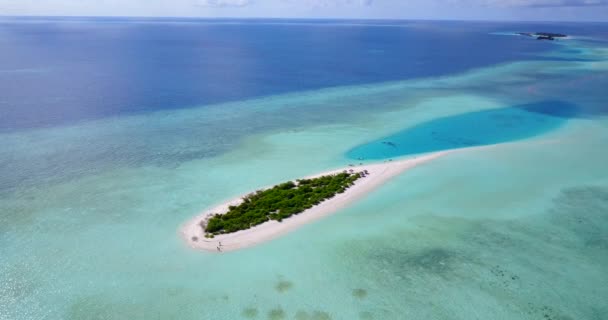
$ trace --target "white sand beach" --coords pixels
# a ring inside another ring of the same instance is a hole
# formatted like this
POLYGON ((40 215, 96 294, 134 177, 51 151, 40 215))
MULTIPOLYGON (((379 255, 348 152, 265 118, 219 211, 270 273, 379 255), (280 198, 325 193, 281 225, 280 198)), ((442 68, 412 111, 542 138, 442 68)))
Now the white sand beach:
POLYGON ((227 212, 229 206, 241 204, 243 196, 228 201, 203 212, 189 221, 181 227, 180 234, 191 248, 215 252, 219 252, 218 247, 224 252, 247 248, 271 240, 296 229, 301 226, 336 212, 363 197, 389 180, 407 170, 438 158, 452 152, 448 150, 428 154, 401 160, 342 168, 317 174, 306 178, 312 178, 330 174, 334 174, 351 169, 355 172, 360 172, 367 170, 369 174, 365 177, 358 179, 355 184, 344 192, 301 213, 290 217, 280 222, 272 220, 249 229, 217 236, 211 239, 205 238, 201 223, 209 219, 212 215, 217 213, 222 214, 227 212))

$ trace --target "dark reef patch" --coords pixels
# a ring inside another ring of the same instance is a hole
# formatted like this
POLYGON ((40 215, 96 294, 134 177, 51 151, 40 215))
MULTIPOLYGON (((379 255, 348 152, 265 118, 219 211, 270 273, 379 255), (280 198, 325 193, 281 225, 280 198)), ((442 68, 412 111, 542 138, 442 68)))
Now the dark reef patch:
POLYGON ((526 313, 533 319, 554 320, 574 320, 574 318, 560 312, 561 311, 556 310, 551 307, 544 305, 539 307, 535 306, 532 303, 528 303, 527 309, 526 313))
POLYGON ((416 251, 405 251, 394 248, 388 248, 377 252, 371 255, 381 263, 390 266, 393 271, 402 277, 420 276, 426 274, 444 277, 449 277, 454 268, 454 264, 459 260, 459 256, 456 252, 443 248, 427 248, 416 251))
POLYGON ((243 317, 247 318, 252 319, 257 317, 259 313, 258 309, 253 307, 250 307, 243 309, 242 313, 243 317))
POLYGON ((457 254, 455 252, 449 251, 443 248, 431 248, 406 256, 404 260, 403 260, 407 265, 416 269, 429 271, 435 274, 445 274, 451 270, 453 262, 456 258, 457 254))
POLYGON ((286 314, 284 310, 280 307, 273 309, 268 312, 268 319, 271 320, 281 320, 286 318, 286 314))
POLYGON ((281 293, 287 292, 288 291, 293 287, 293 283, 289 281, 285 280, 280 280, 275 286, 275 290, 281 293))
POLYGON ((608 250, 608 188, 589 186, 566 189, 554 200, 554 207, 550 212, 550 220, 552 224, 566 231, 575 238, 579 239, 581 246, 587 249, 608 250))
POLYGON ((357 298, 362 299, 367 297, 367 290, 359 288, 352 290, 352 295, 357 298))
POLYGON ((488 281, 487 285, 491 287, 497 287, 498 289, 509 290, 513 290, 513 287, 520 284, 520 276, 508 270, 502 265, 495 265, 490 268, 490 273, 495 277, 488 281))

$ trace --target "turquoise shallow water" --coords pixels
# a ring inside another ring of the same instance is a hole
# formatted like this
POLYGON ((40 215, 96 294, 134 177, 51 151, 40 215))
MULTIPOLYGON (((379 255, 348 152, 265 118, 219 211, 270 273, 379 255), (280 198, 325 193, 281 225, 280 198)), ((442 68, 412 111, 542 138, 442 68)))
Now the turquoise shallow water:
POLYGON ((570 118, 576 117, 577 113, 576 106, 571 105, 557 101, 545 101, 526 105, 470 112, 436 119, 416 125, 384 138, 354 148, 346 153, 350 157, 356 159, 381 159, 436 151, 488 145, 518 140, 532 137, 556 129, 562 125, 570 118))
POLYGON ((209 107, 91 121, 79 125, 2 134, 0 212, 0 319, 519 319, 603 319, 608 312, 608 271, 608 173, 606 169, 608 129, 605 89, 608 85, 607 49, 569 41, 550 54, 568 59, 573 54, 588 61, 540 61, 511 63, 448 77, 319 90, 238 102, 209 107), (495 146, 456 153, 405 173, 345 210, 271 242, 246 250, 219 255, 186 249, 177 233, 179 225, 208 206, 260 187, 353 163, 351 152, 388 139, 409 139, 402 133, 428 134, 429 127, 445 130, 443 134, 487 132, 497 127, 463 123, 470 117, 505 117, 519 116, 501 141, 499 133, 480 138, 481 144, 508 141, 495 146), (574 106, 575 113, 546 112, 555 106, 574 106), (537 105, 539 101, 558 101, 533 110, 513 107, 537 105), (200 141, 210 132, 216 132, 216 140, 200 141), (244 138, 240 131, 253 128, 253 133, 244 138), (453 126, 436 126, 448 120, 453 126))

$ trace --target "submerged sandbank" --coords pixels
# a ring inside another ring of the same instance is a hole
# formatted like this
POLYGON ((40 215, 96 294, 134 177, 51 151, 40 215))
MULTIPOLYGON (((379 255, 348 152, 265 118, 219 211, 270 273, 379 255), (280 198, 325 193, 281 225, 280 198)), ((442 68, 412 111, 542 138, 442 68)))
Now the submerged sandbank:
POLYGON ((412 158, 388 162, 348 167, 321 173, 307 178, 312 178, 326 175, 339 173, 345 170, 354 170, 354 172, 368 171, 368 175, 355 181, 354 185, 342 193, 298 214, 285 219, 281 222, 272 220, 246 230, 216 236, 212 239, 206 238, 202 225, 214 214, 222 214, 227 212, 229 206, 241 204, 242 196, 226 202, 203 212, 192 219, 182 226, 180 233, 190 247, 207 251, 218 252, 218 246, 222 252, 247 248, 271 240, 295 229, 305 224, 336 212, 366 195, 392 178, 407 170, 445 155, 453 151, 449 150, 436 152, 412 158))

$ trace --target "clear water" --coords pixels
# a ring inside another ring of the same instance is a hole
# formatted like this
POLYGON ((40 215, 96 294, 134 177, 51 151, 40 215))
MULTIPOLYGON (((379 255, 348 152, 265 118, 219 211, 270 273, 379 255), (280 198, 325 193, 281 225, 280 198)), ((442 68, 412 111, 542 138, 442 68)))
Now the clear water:
MULTIPOLYGON (((428 78, 414 77, 310 89, 216 104, 118 113, 44 125, 11 127, 0 136, 0 319, 498 319, 603 319, 608 312, 608 238, 608 174, 606 167, 608 137, 607 100, 604 88, 608 87, 608 50, 605 40, 595 35, 608 29, 606 25, 463 24, 461 28, 425 22, 411 24, 408 31, 449 28, 452 37, 481 28, 504 31, 565 29, 583 37, 595 31, 594 38, 540 45, 551 48, 525 53, 517 59, 428 78), (432 123, 441 133, 486 132, 496 136, 494 122, 487 126, 477 120, 497 112, 515 112, 525 118, 503 137, 505 142, 489 148, 463 150, 407 172, 346 209, 274 241, 250 249, 220 255, 193 251, 184 246, 177 233, 180 224, 205 208, 256 188, 353 163, 349 151, 432 123), (475 121, 460 131, 436 123, 464 125, 466 119, 475 121)), ((80 33, 87 23, 69 26, 80 33)))
POLYGON ((445 150, 495 144, 529 138, 558 128, 565 124, 568 118, 575 117, 577 113, 576 107, 557 101, 544 101, 526 105, 470 112, 436 119, 418 124, 389 136, 357 147, 349 151, 347 155, 354 159, 385 159, 402 156, 445 150))

